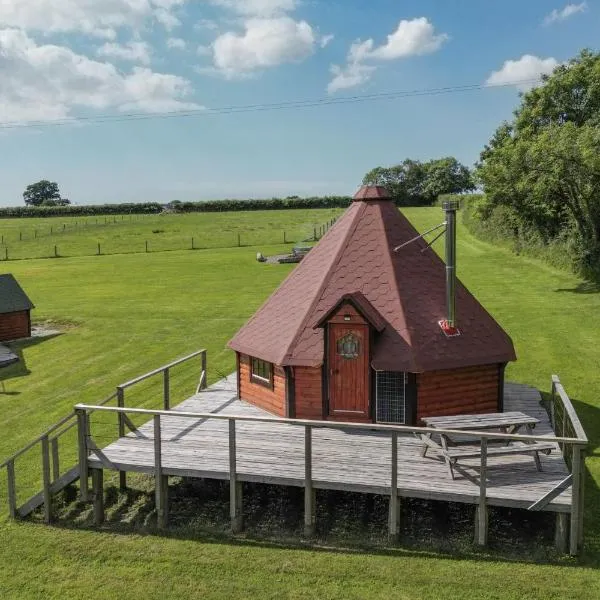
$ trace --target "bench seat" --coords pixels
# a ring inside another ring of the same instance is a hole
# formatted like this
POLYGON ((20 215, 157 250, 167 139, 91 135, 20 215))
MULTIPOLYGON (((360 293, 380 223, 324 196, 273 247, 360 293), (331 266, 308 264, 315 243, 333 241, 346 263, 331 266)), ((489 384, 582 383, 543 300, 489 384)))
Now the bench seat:
MULTIPOLYGON (((541 452, 548 454, 558 446, 553 442, 537 442, 539 443, 513 445, 498 447, 489 447, 487 450, 487 456, 500 456, 523 453, 524 454, 532 452, 541 452)), ((481 449, 451 449, 444 452, 447 457, 454 462, 459 459, 468 458, 473 458, 481 456, 481 449)))

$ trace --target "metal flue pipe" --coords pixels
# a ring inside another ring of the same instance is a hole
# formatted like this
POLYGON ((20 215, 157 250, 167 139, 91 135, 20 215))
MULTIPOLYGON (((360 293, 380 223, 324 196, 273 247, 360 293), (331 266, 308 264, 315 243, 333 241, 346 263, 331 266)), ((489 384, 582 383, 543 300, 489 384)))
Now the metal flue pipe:
POLYGON ((457 328, 456 319, 456 212, 459 207, 458 201, 454 200, 449 200, 442 203, 442 207, 445 213, 446 229, 445 249, 446 257, 446 291, 447 323, 450 328, 457 328))

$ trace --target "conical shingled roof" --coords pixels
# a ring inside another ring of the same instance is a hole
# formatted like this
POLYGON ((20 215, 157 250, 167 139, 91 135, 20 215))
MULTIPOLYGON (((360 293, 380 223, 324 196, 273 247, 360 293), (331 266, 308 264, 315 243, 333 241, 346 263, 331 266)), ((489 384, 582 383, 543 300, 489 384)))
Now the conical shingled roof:
POLYGON ((432 249, 424 250, 427 242, 419 240, 395 253, 392 249, 419 234, 392 202, 361 188, 362 199, 357 197, 344 214, 230 342, 229 348, 279 365, 318 366, 324 362, 323 330, 317 323, 346 295, 360 292, 385 321, 384 330, 376 335, 372 353, 372 367, 377 370, 420 372, 513 361, 516 357, 511 339, 459 281, 456 286, 457 323, 462 335, 447 338, 438 323, 446 317, 445 264, 432 249))

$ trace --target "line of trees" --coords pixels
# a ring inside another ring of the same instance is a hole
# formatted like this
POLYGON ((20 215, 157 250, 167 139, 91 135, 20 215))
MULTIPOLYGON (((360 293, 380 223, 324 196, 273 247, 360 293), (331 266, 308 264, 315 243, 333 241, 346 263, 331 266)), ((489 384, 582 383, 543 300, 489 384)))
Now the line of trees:
POLYGON ((521 245, 553 246, 568 254, 576 270, 595 276, 600 275, 600 54, 585 50, 568 62, 558 66, 551 75, 543 77, 543 84, 523 95, 512 120, 501 124, 481 154, 475 174, 483 186, 486 196, 477 211, 478 218, 496 228, 502 228, 521 245))
POLYGON ((441 194, 457 194, 469 192, 475 190, 475 184, 469 168, 462 164, 454 157, 445 157, 424 162, 406 158, 402 163, 389 167, 377 167, 368 172, 363 179, 363 184, 372 185, 381 185, 387 188, 394 198, 396 203, 401 206, 432 205, 441 194))

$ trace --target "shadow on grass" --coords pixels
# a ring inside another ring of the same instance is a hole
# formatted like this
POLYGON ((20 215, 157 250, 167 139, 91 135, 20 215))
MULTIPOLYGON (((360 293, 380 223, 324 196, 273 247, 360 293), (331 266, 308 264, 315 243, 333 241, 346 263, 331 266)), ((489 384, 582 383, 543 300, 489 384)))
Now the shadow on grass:
POLYGON ((4 342, 3 344, 11 350, 20 359, 15 363, 0 370, 0 395, 17 395, 21 392, 15 391, 6 392, 3 385, 6 381, 30 375, 31 373, 27 365, 24 355, 24 350, 42 343, 63 334, 58 333, 41 337, 33 337, 12 342, 4 342))
POLYGON ((600 292, 600 282, 592 281, 585 281, 572 288, 560 288, 553 291, 558 292, 566 292, 578 294, 594 294, 600 292))

